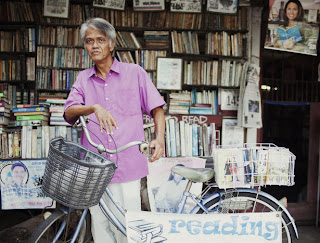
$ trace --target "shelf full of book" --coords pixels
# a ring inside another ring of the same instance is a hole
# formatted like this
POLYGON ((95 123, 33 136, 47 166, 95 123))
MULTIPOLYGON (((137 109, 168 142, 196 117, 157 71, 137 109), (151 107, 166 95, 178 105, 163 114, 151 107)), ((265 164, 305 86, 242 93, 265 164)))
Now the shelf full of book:
MULTIPOLYGON (((125 11, 93 7, 91 0, 80 1, 70 1, 69 17, 64 19, 47 17, 42 16, 42 1, 2 1, 0 5, 1 9, 10 9, 9 14, 0 17, 0 23, 14 22, 17 26, 27 20, 27 24, 14 30, 14 24, 1 29, 10 43, 17 43, 4 50, 20 50, 19 55, 1 59, 0 68, 11 71, 0 77, 0 92, 11 85, 8 97, 21 96, 12 105, 42 102, 45 96, 53 96, 57 93, 62 93, 66 96, 74 83, 79 72, 93 64, 86 52, 80 38, 80 24, 92 17, 101 17, 109 21, 117 29, 117 38, 114 56, 121 61, 135 63, 143 67, 149 74, 153 81, 157 86, 157 57, 176 57, 182 59, 182 83, 180 91, 166 90, 159 90, 167 93, 168 112, 171 116, 206 117, 208 126, 214 122, 216 129, 220 129, 224 113, 220 109, 220 88, 238 89, 241 75, 244 70, 247 57, 247 18, 248 12, 246 7, 239 7, 237 13, 233 15, 206 12, 196 13, 170 12, 169 1, 166 1, 166 11, 134 11, 132 1, 126 1, 125 11), (180 92, 184 96, 188 96, 187 100, 177 101, 177 97, 180 92), (14 89, 21 93, 13 96, 14 89), (19 76, 22 82, 29 81, 20 85, 19 76), (22 77, 30 74, 32 77, 22 77), (14 85, 18 81, 20 86, 14 85), (27 92, 21 88, 27 88, 27 92)), ((204 152, 198 152, 198 156, 205 156, 204 152)))

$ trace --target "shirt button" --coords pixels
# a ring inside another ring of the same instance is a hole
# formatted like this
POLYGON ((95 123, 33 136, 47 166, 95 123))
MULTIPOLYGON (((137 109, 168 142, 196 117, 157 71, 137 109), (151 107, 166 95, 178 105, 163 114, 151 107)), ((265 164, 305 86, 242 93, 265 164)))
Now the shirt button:
POLYGON ((112 139, 109 139, 109 142, 112 142, 112 139))
POLYGON ((108 85, 109 84, 105 84, 106 88, 108 85))
POLYGON ((113 155, 110 155, 110 157, 113 157, 113 155))
POLYGON ((109 98, 105 98, 106 102, 108 99, 109 98))
POLYGON ((109 76, 111 76, 111 73, 109 73, 109 76))

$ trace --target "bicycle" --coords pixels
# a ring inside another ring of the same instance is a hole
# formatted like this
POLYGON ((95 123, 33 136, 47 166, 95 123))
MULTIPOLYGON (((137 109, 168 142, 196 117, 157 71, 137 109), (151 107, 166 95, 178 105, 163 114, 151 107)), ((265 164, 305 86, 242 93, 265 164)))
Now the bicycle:
MULTIPOLYGON (((75 165, 66 163, 69 161, 85 166, 85 172, 90 171, 90 168, 95 167, 91 164, 87 164, 76 155, 70 152, 63 144, 67 144, 78 149, 78 145, 67 142, 59 143, 59 149, 54 149, 54 143, 62 139, 53 139, 50 143, 49 155, 43 182, 43 191, 61 204, 36 230, 29 239, 28 243, 41 242, 58 242, 88 242, 87 234, 90 230, 89 221, 87 212, 89 207, 99 203, 105 214, 121 233, 126 235, 126 228, 108 207, 106 203, 101 197, 105 190, 107 195, 112 201, 123 217, 125 217, 125 211, 121 206, 116 204, 109 190, 105 186, 110 181, 116 167, 114 162, 107 160, 109 171, 108 179, 107 183, 91 188, 90 192, 94 189, 93 196, 94 200, 90 201, 87 196, 81 195, 82 199, 75 191, 72 196, 69 191, 63 195, 66 198, 60 198, 56 195, 50 194, 46 188, 46 175, 49 179, 54 176, 49 174, 56 172, 75 175, 71 171, 75 165), (50 156, 57 157, 53 152, 62 154, 65 160, 62 165, 55 163, 54 172, 46 169, 50 164, 50 156), (75 218, 70 215, 78 209, 83 209, 79 221, 75 223, 76 227, 67 228, 70 218, 75 218), (63 165, 62 169, 57 168, 63 165), (81 199, 81 203, 77 201, 81 199)), ((192 200, 196 205, 189 213, 194 214, 238 213, 274 212, 275 211, 282 212, 282 236, 283 242, 293 242, 298 236, 297 228, 295 224, 294 220, 286 208, 276 199, 272 196, 258 189, 246 188, 242 188, 226 190, 220 190, 215 183, 210 182, 214 176, 214 170, 210 168, 202 168, 197 169, 178 166, 174 166, 171 170, 175 173, 186 178, 188 182, 177 212, 179 214, 184 213, 184 209, 187 199, 192 200), (193 183, 204 183, 206 186, 200 195, 194 195, 190 193, 190 189, 193 183)), ((100 153, 117 153, 129 147, 139 145, 141 153, 148 154, 148 145, 142 141, 132 142, 116 150, 111 150, 105 149, 102 145, 95 144, 91 139, 86 124, 85 118, 81 116, 79 120, 85 134, 90 144, 97 148, 100 153)), ((90 153, 90 156, 105 163, 106 158, 87 149, 85 153, 90 153)))

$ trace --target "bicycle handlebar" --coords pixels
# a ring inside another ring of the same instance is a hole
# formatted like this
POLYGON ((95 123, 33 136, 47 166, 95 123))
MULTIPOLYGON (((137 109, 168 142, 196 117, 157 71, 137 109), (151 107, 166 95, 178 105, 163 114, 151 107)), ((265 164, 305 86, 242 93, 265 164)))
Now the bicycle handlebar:
POLYGON ((83 116, 79 116, 79 122, 76 123, 75 126, 76 125, 80 124, 82 127, 86 137, 88 141, 93 147, 97 148, 98 152, 101 154, 105 152, 107 153, 114 154, 122 151, 130 147, 137 145, 139 145, 139 151, 146 156, 148 155, 149 145, 147 142, 143 141, 134 141, 127 144, 121 147, 114 150, 106 149, 103 144, 97 144, 93 142, 90 136, 89 131, 86 125, 90 120, 90 118, 88 117, 83 116))

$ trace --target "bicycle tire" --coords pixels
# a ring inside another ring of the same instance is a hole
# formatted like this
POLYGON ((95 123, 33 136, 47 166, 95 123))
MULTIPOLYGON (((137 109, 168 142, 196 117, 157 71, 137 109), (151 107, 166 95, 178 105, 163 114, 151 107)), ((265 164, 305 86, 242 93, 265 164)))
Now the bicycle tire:
MULTIPOLYGON (((56 209, 51 215, 40 224, 40 226, 36 229, 28 240, 28 243, 45 243, 49 242, 51 243, 55 236, 62 223, 69 215, 65 213, 59 209, 56 209)), ((90 216, 88 212, 76 242, 81 243, 88 242, 91 237, 90 220, 90 216)), ((72 230, 69 226, 68 231, 69 231, 67 240, 71 239, 74 232, 75 226, 72 230)), ((78 224, 80 217, 77 218, 75 225, 79 225, 78 224)), ((63 233, 60 239, 64 239, 65 235, 63 233)), ((63 240, 59 240, 56 243, 65 241, 63 240)))
MULTIPOLYGON (((239 192, 235 190, 231 192, 225 191, 220 191, 221 197, 217 197, 213 198, 205 203, 204 206, 209 210, 217 210, 209 213, 246 213, 253 212, 249 209, 252 201, 252 205, 255 205, 255 212, 267 212, 276 211, 281 212, 281 208, 276 203, 261 195, 254 194, 245 192, 239 192), (237 201, 242 203, 236 206, 237 201), (247 206, 249 208, 242 209, 247 206), (230 199, 232 198, 238 198, 236 199, 230 199)), ((282 242, 286 242, 291 243, 295 242, 295 236, 294 229, 291 223, 291 221, 285 213, 282 213, 282 242)), ((200 208, 196 213, 199 214, 205 214, 204 210, 200 208)))

